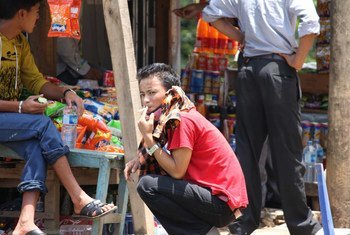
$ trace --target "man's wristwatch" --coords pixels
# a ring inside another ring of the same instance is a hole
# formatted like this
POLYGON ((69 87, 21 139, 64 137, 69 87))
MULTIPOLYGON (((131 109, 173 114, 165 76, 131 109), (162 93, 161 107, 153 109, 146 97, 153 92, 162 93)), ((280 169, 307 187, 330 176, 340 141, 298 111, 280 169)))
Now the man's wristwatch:
POLYGON ((76 93, 74 90, 70 89, 66 89, 63 93, 63 97, 65 97, 68 92, 73 92, 75 95, 76 93))
POLYGON ((151 148, 146 148, 147 155, 148 153, 151 157, 153 155, 155 151, 161 147, 159 143, 154 144, 151 148))

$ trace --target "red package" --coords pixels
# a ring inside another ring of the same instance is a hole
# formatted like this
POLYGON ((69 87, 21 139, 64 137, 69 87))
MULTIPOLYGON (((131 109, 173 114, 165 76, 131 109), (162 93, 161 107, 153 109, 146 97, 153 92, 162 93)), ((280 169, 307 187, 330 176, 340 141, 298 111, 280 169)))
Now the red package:
POLYGON ((80 33, 79 20, 79 16, 81 8, 81 0, 47 0, 50 8, 51 20, 51 26, 49 30, 48 37, 72 37, 78 39, 81 37, 80 33))
POLYGON ((76 143, 79 144, 77 143, 81 144, 83 140, 84 136, 86 132, 87 127, 85 126, 77 125, 77 136, 76 143))
POLYGON ((88 111, 84 111, 83 115, 78 119, 78 124, 82 126, 86 126, 87 128, 87 130, 95 132, 99 129, 105 132, 110 132, 110 131, 107 126, 103 121, 96 118, 89 112, 88 111))

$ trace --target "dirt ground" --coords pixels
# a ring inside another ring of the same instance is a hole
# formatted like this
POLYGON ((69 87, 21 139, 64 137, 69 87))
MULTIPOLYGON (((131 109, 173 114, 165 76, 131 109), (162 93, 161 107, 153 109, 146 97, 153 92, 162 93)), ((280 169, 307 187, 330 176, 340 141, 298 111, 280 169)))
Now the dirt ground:
MULTIPOLYGON (((290 235, 290 234, 284 220, 283 213, 281 210, 279 210, 268 208, 264 208, 261 214, 261 225, 259 229, 255 230, 252 234, 253 235, 290 235)), ((341 229, 337 228, 336 230, 335 228, 335 235, 350 235, 350 229, 341 229)), ((224 227, 219 229, 220 235, 230 235, 230 233, 228 227, 224 227)), ((313 211, 314 217, 316 219, 321 222, 321 216, 319 211, 313 211)), ((322 232, 320 235, 324 235, 322 232)))

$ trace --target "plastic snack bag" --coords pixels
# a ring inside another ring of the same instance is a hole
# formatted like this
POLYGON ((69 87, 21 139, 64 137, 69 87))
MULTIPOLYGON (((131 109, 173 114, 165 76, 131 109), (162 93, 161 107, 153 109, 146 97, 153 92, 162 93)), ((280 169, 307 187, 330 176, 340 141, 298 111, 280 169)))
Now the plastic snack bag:
POLYGON ((50 8, 51 20, 51 26, 49 30, 48 37, 72 37, 78 39, 81 37, 79 23, 79 17, 81 6, 81 0, 47 0, 50 8))
POLYGON ((49 103, 44 112, 45 115, 49 117, 53 117, 62 115, 63 114, 63 110, 66 106, 66 105, 57 101, 49 101, 49 103))
POLYGON ((95 131, 97 132, 92 132, 84 146, 85 149, 95 150, 99 148, 110 144, 111 137, 111 133, 106 133, 100 130, 95 131))

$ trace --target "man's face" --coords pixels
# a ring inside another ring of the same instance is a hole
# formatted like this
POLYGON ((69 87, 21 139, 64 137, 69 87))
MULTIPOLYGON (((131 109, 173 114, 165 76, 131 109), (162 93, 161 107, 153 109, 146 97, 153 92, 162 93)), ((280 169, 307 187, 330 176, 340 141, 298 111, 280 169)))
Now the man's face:
POLYGON ((20 23, 22 30, 28 33, 32 33, 36 24, 37 20, 39 19, 39 15, 40 5, 38 2, 36 5, 32 7, 29 11, 22 9, 18 12, 20 21, 20 23))
POLYGON ((142 105, 147 107, 147 113, 149 114, 153 112, 157 111, 160 113, 155 113, 155 119, 156 121, 161 112, 160 106, 165 97, 166 91, 167 91, 165 87, 163 86, 162 81, 160 81, 158 77, 154 76, 150 77, 142 80, 141 81, 139 85, 142 105))

